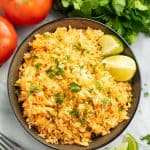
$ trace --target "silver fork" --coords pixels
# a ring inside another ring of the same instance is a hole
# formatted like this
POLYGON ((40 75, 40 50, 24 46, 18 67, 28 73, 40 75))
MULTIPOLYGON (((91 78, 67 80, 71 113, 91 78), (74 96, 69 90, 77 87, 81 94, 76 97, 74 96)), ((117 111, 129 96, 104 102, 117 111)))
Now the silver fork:
POLYGON ((23 150, 20 145, 19 145, 11 140, 1 133, 0 134, 0 150, 23 150))

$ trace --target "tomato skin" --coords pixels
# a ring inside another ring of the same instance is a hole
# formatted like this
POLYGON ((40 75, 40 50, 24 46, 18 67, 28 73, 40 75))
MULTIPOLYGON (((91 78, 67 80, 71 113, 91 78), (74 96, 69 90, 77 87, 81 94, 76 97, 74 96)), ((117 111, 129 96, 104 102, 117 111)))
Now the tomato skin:
POLYGON ((12 24, 5 18, 0 15, 0 65, 2 64, 11 56, 15 49, 17 45, 18 37, 16 32, 12 24))
POLYGON ((17 0, 3 0, 2 4, 2 8, 4 12, 8 18, 11 22, 17 25, 24 26, 32 25, 38 23, 44 19, 48 14, 52 6, 53 0, 30 0, 26 1, 24 0, 20 0, 20 2, 17 0))

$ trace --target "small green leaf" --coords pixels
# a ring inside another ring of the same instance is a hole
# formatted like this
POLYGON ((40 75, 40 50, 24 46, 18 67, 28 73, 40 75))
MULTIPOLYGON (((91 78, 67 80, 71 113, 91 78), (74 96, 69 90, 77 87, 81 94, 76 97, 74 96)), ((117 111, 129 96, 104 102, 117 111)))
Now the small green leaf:
POLYGON ((69 113, 70 115, 74 115, 75 116, 79 115, 79 110, 75 108, 73 108, 69 113))
POLYGON ((57 118, 48 111, 47 112, 50 117, 51 117, 53 123, 55 120, 57 118))
POLYGON ((70 60, 71 56, 70 55, 66 55, 64 58, 64 60, 70 60))
POLYGON ((34 59, 38 59, 38 56, 34 54, 33 54, 30 56, 34 59))
POLYGON ((121 16, 121 13, 123 13, 123 11, 125 8, 126 4, 126 0, 112 0, 112 5, 115 11, 118 16, 121 16))
POLYGON ((110 102, 109 99, 104 99, 103 102, 103 106, 107 106, 110 102))
POLYGON ((64 69, 62 68, 58 68, 58 69, 55 74, 58 75, 63 75, 64 73, 64 69))
POLYGON ((56 101, 56 103, 61 105, 63 102, 63 100, 59 98, 57 98, 56 101))
POLYGON ((54 122, 56 118, 54 115, 51 115, 52 122, 54 122))
POLYGON ((82 6, 83 0, 73 0, 72 3, 73 1, 73 5, 76 10, 80 10, 81 6, 82 6))
POLYGON ((82 89, 81 88, 77 83, 73 82, 71 83, 70 84, 70 88, 72 92, 78 92, 82 89))
POLYGON ((100 6, 105 6, 109 4, 110 0, 100 0, 99 3, 100 6))
POLYGON ((83 115, 81 119, 79 121, 84 128, 86 122, 87 116, 87 110, 84 110, 83 115))
POLYGON ((93 89, 91 88, 89 88, 88 91, 90 93, 92 93, 93 89))
POLYGON ((91 3, 93 2, 90 2, 86 0, 87 1, 84 1, 81 7, 81 11, 83 14, 83 16, 90 17, 92 13, 92 8, 91 3))
POLYGON ((143 3, 139 0, 136 0, 135 3, 135 8, 137 8, 139 10, 144 11, 148 10, 148 7, 146 5, 142 4, 143 3))
POLYGON ((102 85, 97 81, 95 81, 95 84, 98 89, 101 90, 103 89, 102 85))
POLYGON ((129 30, 128 30, 125 35, 124 38, 125 36, 126 41, 130 44, 134 42, 137 37, 137 32, 136 32, 129 30))
POLYGON ((58 93, 54 96, 56 96, 56 103, 61 105, 64 101, 65 97, 66 99, 66 94, 64 93, 65 94, 58 93))
POLYGON ((50 74, 49 72, 49 78, 51 78, 51 79, 56 76, 55 72, 51 72, 50 74))
POLYGON ((147 136, 141 137, 142 142, 144 140, 146 140, 148 145, 150 145, 150 134, 145 135, 147 136))
POLYGON ((36 63, 35 65, 36 69, 39 69, 42 64, 40 63, 36 63))
POLYGON ((84 66, 85 65, 81 64, 79 65, 82 70, 84 67, 84 66))
POLYGON ((144 92, 144 97, 148 97, 149 96, 149 92, 144 92))
POLYGON ((71 0, 62 0, 62 3, 63 7, 67 8, 70 4, 71 0))
POLYGON ((31 86, 29 91, 30 95, 32 93, 36 93, 40 92, 40 89, 34 86, 31 86))
POLYGON ((20 94, 20 89, 16 89, 15 92, 15 93, 18 97, 20 94))

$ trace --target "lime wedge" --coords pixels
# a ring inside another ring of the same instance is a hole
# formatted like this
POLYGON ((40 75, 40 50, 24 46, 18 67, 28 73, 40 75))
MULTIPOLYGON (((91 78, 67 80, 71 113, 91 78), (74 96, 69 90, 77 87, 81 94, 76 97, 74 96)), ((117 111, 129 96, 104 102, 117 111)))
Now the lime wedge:
POLYGON ((123 52, 124 49, 123 46, 122 42, 115 36, 110 34, 107 34, 103 36, 100 38, 100 44, 102 48, 101 51, 102 49, 102 55, 105 56, 115 55, 120 53, 123 52))
POLYGON ((105 66, 112 75, 116 81, 127 81, 131 79, 134 75, 136 71, 136 65, 135 61, 131 58, 127 56, 121 55, 114 55, 116 56, 111 56, 106 58, 102 61, 105 66))
POLYGON ((114 150, 128 150, 128 142, 124 142, 122 143, 118 146, 114 148, 112 149, 114 150))
POLYGON ((139 150, 138 144, 134 137, 130 134, 127 134, 126 138, 125 136, 125 141, 128 142, 128 149, 126 150, 139 150))

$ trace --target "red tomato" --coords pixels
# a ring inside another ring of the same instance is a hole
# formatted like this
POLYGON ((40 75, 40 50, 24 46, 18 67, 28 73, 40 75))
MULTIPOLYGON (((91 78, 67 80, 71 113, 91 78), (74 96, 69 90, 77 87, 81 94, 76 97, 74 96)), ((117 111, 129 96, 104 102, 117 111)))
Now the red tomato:
POLYGON ((53 0, 2 0, 2 8, 4 12, 10 21, 13 21, 11 22, 18 25, 25 26, 30 25, 38 23, 44 19, 48 14, 49 10, 51 9, 53 0))
POLYGON ((2 64, 11 56, 15 49, 17 45, 17 41, 18 39, 17 34, 12 24, 5 18, 1 16, 0 17, 0 64, 2 64))

